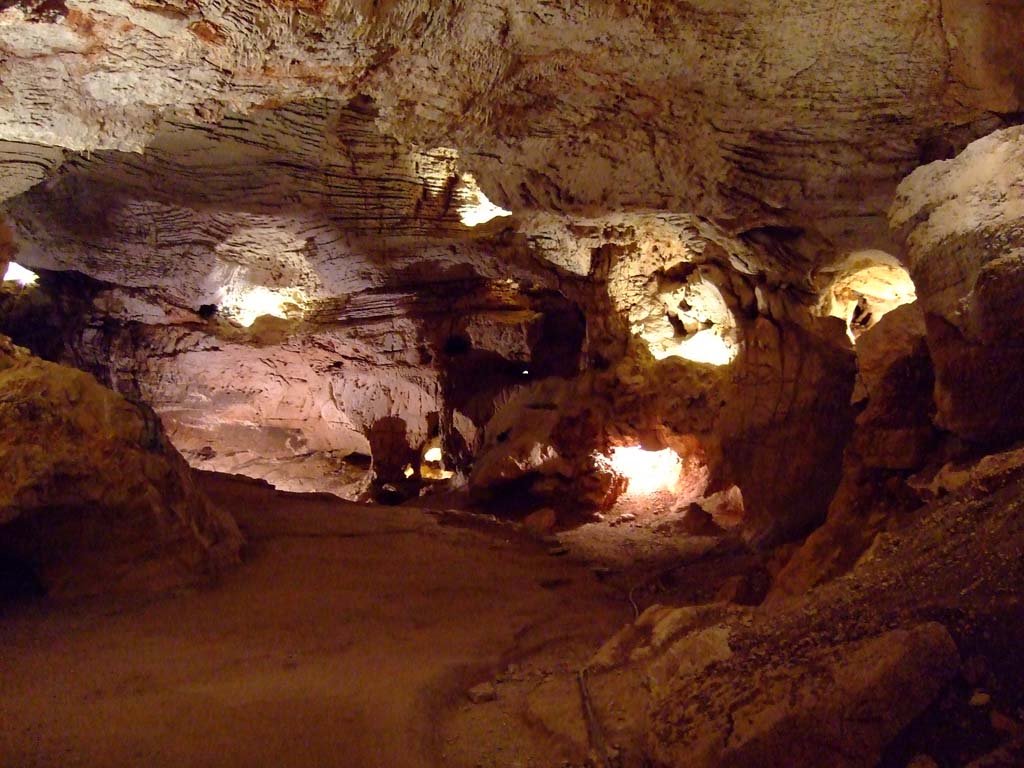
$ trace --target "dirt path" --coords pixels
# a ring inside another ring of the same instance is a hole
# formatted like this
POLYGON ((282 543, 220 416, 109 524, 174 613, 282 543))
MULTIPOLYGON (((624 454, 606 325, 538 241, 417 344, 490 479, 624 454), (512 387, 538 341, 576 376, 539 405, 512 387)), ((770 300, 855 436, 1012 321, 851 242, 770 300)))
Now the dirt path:
MULTIPOLYGON (((0 766, 219 766, 337 766, 345 768, 459 765, 479 754, 496 754, 487 742, 506 725, 474 717, 465 692, 476 683, 494 678, 524 655, 547 656, 564 666, 585 658, 633 614, 619 593, 602 585, 587 568, 547 554, 543 546, 508 532, 446 526, 418 509, 359 507, 322 497, 288 496, 244 481, 204 477, 209 494, 235 513, 250 540, 245 563, 214 586, 131 605, 100 600, 73 606, 24 605, 8 609, 0 620, 0 766), (452 734, 453 712, 461 730, 452 734)), ((561 765, 561 756, 551 753, 542 762, 543 734, 522 734, 522 756, 515 754, 518 736, 502 733, 503 754, 492 758, 500 765, 561 765)))

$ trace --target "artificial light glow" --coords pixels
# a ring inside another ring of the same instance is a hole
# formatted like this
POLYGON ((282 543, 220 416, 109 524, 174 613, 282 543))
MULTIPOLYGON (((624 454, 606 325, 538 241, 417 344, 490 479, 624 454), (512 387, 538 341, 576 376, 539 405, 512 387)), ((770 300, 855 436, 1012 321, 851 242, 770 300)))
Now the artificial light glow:
POLYGON ((496 218, 512 215, 511 211, 506 210, 492 203, 483 192, 471 173, 461 173, 459 169, 459 151, 453 148, 436 147, 427 151, 413 152, 414 172, 422 181, 428 196, 447 199, 453 178, 458 180, 455 190, 456 209, 463 224, 468 227, 474 227, 488 222, 496 218))
POLYGON ((217 306, 218 314, 238 323, 244 327, 251 327, 260 316, 268 315, 286 319, 300 314, 309 302, 309 296, 304 288, 296 285, 277 287, 269 287, 256 280, 251 268, 238 264, 219 263, 209 277, 209 282, 216 286, 215 300, 211 302, 217 306))
POLYGON ((259 285, 244 287, 236 284, 219 292, 217 301, 220 310, 245 327, 250 327, 261 316, 270 315, 287 320, 289 310, 301 307, 304 301, 304 293, 298 289, 274 290, 259 285))
POLYGON ((682 470, 682 461, 678 453, 670 448, 666 448, 660 451, 646 451, 639 446, 613 447, 611 454, 611 462, 614 469, 628 479, 628 494, 648 494, 675 489, 679 482, 682 470))
POLYGON ((713 330, 709 329, 699 332, 680 343, 675 348, 653 353, 658 360, 670 356, 676 356, 696 362, 719 366, 728 365, 735 357, 737 349, 713 330))
POLYGON ((651 298, 646 301, 639 301, 629 309, 632 330, 644 340, 653 356, 660 361, 670 357, 679 357, 703 364, 726 366, 734 360, 739 350, 739 337, 736 320, 715 279, 723 279, 709 269, 698 268, 682 282, 661 273, 648 280, 647 290, 651 298))
POLYGON ((19 265, 14 262, 10 262, 4 275, 3 282, 12 281, 17 283, 23 287, 33 285, 38 281, 38 275, 35 273, 19 265))
POLYGON ((885 315, 898 307, 916 300, 915 286, 907 270, 893 257, 881 251, 865 251, 852 254, 837 270, 837 275, 828 289, 824 301, 825 313, 844 320, 847 324, 847 333, 851 341, 855 341, 859 335, 873 326, 885 315))
POLYGON ((468 227, 474 227, 488 222, 496 218, 511 216, 512 212, 493 204, 485 195, 471 174, 463 174, 461 178, 463 188, 461 197, 463 201, 458 208, 461 222, 468 227))
POLYGON ((403 474, 406 479, 412 478, 415 473, 414 468, 410 465, 406 465, 403 471, 403 474))
POLYGON ((446 469, 443 463, 443 453, 439 438, 433 438, 427 445, 423 451, 420 475, 422 479, 434 481, 441 480, 448 480, 454 476, 454 472, 446 469))
POLYGON ((257 286, 247 291, 235 308, 237 318, 243 326, 248 327, 252 325, 259 316, 270 315, 281 318, 287 317, 284 309, 287 299, 279 294, 261 286, 257 286))

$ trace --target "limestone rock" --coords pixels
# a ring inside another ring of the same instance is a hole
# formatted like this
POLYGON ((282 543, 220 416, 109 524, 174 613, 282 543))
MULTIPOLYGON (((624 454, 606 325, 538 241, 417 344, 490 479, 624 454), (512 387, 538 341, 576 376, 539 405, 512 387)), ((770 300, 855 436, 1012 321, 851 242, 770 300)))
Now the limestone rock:
POLYGON ((155 415, 99 385, 90 375, 31 357, 28 353, 0 337, 0 468, 0 551, 33 569, 50 595, 69 596, 101 592, 155 590, 203 579, 237 561, 241 537, 232 519, 212 506, 194 485, 186 463, 169 444, 155 415))
POLYGON ((523 518, 523 525, 532 533, 539 535, 543 535, 551 532, 554 528, 557 522, 557 513, 552 508, 542 508, 523 518))
POLYGON ((886 315, 877 325, 858 340, 857 351, 859 373, 867 394, 867 405, 857 419, 853 447, 865 466, 895 470, 919 468, 935 442, 936 432, 932 425, 933 410, 932 391, 934 378, 931 361, 925 339, 925 323, 917 303, 902 306, 886 315))
POLYGON ((839 480, 842 452, 853 427, 853 412, 849 404, 855 361, 845 342, 841 323, 830 318, 807 329, 790 321, 776 322, 760 316, 746 331, 746 346, 730 371, 730 380, 723 393, 723 404, 714 430, 721 457, 720 483, 739 486, 745 505, 745 536, 759 546, 776 544, 803 534, 822 519, 839 480))
MULTIPOLYGON (((597 459, 612 429, 633 439, 659 421, 700 443, 715 488, 740 487, 748 506, 749 539, 763 546, 800 535, 820 521, 835 487, 852 416, 847 397, 853 362, 838 327, 812 320, 813 274, 857 248, 893 248, 882 215, 897 180, 927 156, 996 128, 1021 103, 1014 47, 1021 10, 945 1, 941 7, 900 0, 880 8, 846 0, 830 11, 827 34, 811 0, 654 6, 605 2, 578 7, 544 1, 438 5, 421 0, 281 4, 201 0, 153 6, 137 3, 8 4, 1 13, 0 165, 5 170, 4 209, 20 259, 33 268, 86 275, 98 283, 62 357, 159 411, 175 444, 197 465, 272 479, 283 487, 307 488, 313 465, 329 473, 321 488, 355 496, 366 483, 402 479, 427 441, 439 438, 456 471, 467 472, 478 455, 495 479, 563 463, 544 476, 548 495, 570 488, 588 505, 606 505, 619 486, 597 459), (484 427, 522 385, 555 376, 573 380, 583 368, 595 372, 574 390, 594 408, 567 408, 542 454, 496 472, 484 427), (485 195, 514 214, 476 228, 462 219, 485 195), (354 468, 371 452, 373 464, 362 477, 354 468)), ((883 460, 910 451, 919 435, 892 431, 883 460)))
MULTIPOLYGON (((864 641, 841 645, 809 657, 803 665, 755 671, 747 684, 747 700, 735 700, 727 722, 703 711, 697 703, 687 705, 674 698, 668 700, 654 688, 657 729, 651 737, 653 755, 664 764, 683 764, 710 768, 722 766, 790 766, 794 763, 851 767, 876 765, 883 747, 898 731, 924 709, 960 666, 957 650, 948 632, 939 624, 923 624, 904 630, 895 630, 864 641), (670 722, 678 728, 668 739, 670 722)), ((672 673, 695 678, 701 669, 672 668, 672 673)), ((661 677, 677 695, 684 681, 661 677)))
POLYGON ((857 340, 859 375, 868 400, 857 417, 851 441, 844 452, 842 479, 829 505, 827 521, 811 533, 778 574, 768 597, 769 602, 805 591, 850 569, 881 531, 902 523, 904 514, 919 505, 916 495, 902 481, 906 471, 920 469, 939 440, 931 421, 933 377, 922 314, 915 303, 894 309, 857 340))
POLYGON ((1024 430, 1024 411, 1020 408, 1024 367, 1024 316, 1021 312, 1021 274, 1024 255, 1024 186, 1024 129, 1010 128, 974 142, 955 159, 923 166, 901 183, 891 214, 891 223, 907 246, 907 264, 917 286, 919 299, 926 314, 929 346, 935 366, 937 418, 939 425, 965 438, 979 442, 1008 441, 1024 430))
POLYGON ((472 703, 479 704, 494 701, 497 697, 497 691, 495 685, 490 682, 484 682, 473 687, 467 692, 467 696, 472 703))
POLYGON ((0 139, 80 150, 140 150, 151 141, 165 115, 206 123, 265 104, 365 97, 379 104, 382 122, 405 140, 427 146, 444 136, 467 157, 487 194, 506 207, 585 211, 591 208, 689 210, 731 223, 737 230, 817 219, 834 239, 865 238, 885 239, 881 216, 896 180, 918 162, 924 140, 943 141, 947 124, 966 125, 1020 108, 1020 8, 956 1, 940 7, 904 0, 883 7, 846 0, 834 8, 825 34, 813 1, 756 2, 728 8, 712 3, 650 7, 609 2, 570 7, 543 1, 438 6, 422 0, 373 5, 363 2, 286 5, 258 1, 238 7, 220 0, 160 5, 70 3, 41 14, 27 2, 6 6, 0 23, 5 101, 0 116, 0 139))
MULTIPOLYGON (((1015 450, 975 463, 976 482, 924 506, 908 524, 880 539, 849 573, 791 600, 769 607, 741 608, 720 603, 685 607, 653 606, 609 640, 588 665, 589 694, 606 742, 618 745, 621 765, 773 766, 808 765, 872 766, 878 764, 883 749, 926 709, 928 720, 944 717, 939 693, 960 670, 960 657, 971 658, 988 642, 977 629, 984 626, 1015 648, 1021 606, 1007 598, 1021 578, 1020 544, 1024 534, 1018 502, 1024 483, 1024 466, 1015 450), (949 618, 943 625, 934 621, 939 615, 949 618)), ((1016 684, 1019 671, 1011 664, 1004 673, 1016 684)))
MULTIPOLYGON (((529 483, 521 492, 530 491, 535 482, 540 485, 546 479, 554 483, 570 483, 577 471, 572 462, 561 455, 555 443, 555 430, 561 417, 560 410, 572 392, 571 384, 561 380, 550 380, 518 392, 487 424, 482 449, 470 476, 470 487, 479 493, 502 489, 517 481, 524 480, 529 483)), ((543 485, 532 490, 541 498, 559 496, 557 485, 543 485)))

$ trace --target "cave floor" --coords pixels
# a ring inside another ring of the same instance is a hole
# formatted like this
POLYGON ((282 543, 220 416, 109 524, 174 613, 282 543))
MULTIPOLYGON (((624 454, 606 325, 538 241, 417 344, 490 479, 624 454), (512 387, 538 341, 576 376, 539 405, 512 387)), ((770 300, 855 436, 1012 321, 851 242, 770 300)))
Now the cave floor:
POLYGON ((495 679, 525 680, 576 669, 617 629, 634 615, 620 588, 600 580, 586 564, 551 555, 545 545, 508 527, 452 525, 419 509, 359 506, 324 496, 281 494, 263 485, 207 474, 200 479, 210 496, 231 510, 249 539, 244 562, 213 585, 140 601, 94 599, 73 604, 23 603, 6 609, 0 625, 0 766, 360 766, 505 765, 561 765, 560 746, 509 722, 466 695, 472 686, 495 679))

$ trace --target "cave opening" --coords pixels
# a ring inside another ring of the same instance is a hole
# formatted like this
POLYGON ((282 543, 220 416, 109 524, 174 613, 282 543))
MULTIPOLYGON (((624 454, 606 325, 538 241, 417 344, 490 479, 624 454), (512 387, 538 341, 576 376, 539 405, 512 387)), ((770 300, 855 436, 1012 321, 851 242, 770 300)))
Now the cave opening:
POLYGON ((858 251, 853 253, 836 269, 823 301, 823 308, 826 314, 842 319, 846 323, 848 336, 854 342, 887 314, 898 307, 913 303, 917 298, 915 285, 908 271, 896 258, 882 251, 858 251))

